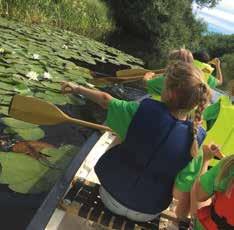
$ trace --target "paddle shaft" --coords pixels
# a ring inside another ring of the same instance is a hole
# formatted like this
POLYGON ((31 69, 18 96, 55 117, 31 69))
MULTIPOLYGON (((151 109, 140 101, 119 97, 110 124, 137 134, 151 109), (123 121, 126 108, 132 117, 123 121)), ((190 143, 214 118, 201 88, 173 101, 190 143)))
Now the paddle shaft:
POLYGON ((67 117, 67 121, 71 123, 72 123, 84 126, 89 128, 96 129, 104 131, 112 131, 112 129, 107 126, 96 124, 94 123, 81 120, 70 117, 67 117))

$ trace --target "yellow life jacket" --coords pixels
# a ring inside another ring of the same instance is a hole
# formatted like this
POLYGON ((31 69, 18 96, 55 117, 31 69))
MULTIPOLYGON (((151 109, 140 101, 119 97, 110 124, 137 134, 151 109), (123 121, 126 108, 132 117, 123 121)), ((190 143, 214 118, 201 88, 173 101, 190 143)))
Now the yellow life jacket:
POLYGON ((214 70, 215 69, 208 64, 201 62, 197 60, 193 60, 195 61, 193 62, 194 66, 201 70, 204 74, 204 80, 207 84, 210 75, 211 75, 214 70))
MULTIPOLYGON (((207 132, 207 135, 204 141, 204 144, 209 144, 213 142, 214 143, 220 146, 220 149, 222 153, 226 156, 233 154, 234 154, 234 104, 233 106, 228 96, 222 96, 220 99, 220 110, 217 118, 214 124, 211 129, 207 132)), ((213 159, 210 164, 210 165, 215 166, 218 162, 217 160, 213 159)))
POLYGON ((157 101, 161 101, 161 95, 157 94, 153 94, 152 93, 151 98, 157 101))

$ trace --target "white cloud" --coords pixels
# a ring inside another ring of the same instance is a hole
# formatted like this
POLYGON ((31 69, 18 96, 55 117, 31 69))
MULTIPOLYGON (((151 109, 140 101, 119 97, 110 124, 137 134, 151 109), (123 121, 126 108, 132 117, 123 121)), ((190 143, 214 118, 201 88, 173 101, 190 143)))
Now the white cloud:
POLYGON ((217 30, 223 32, 221 33, 226 33, 230 34, 234 33, 234 1, 230 0, 222 0, 215 8, 209 9, 211 8, 206 8, 198 9, 195 3, 194 6, 194 11, 197 15, 199 17, 204 19, 204 21, 211 25, 210 28, 213 27, 213 28, 217 27, 217 30))

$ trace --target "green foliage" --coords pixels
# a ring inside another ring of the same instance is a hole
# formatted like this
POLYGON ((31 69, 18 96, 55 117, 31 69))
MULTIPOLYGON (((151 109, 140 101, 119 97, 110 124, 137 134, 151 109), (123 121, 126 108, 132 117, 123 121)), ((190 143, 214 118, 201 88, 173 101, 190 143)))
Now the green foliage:
POLYGON ((62 28, 71 30, 90 37, 96 39, 100 39, 104 37, 115 29, 115 25, 112 18, 110 10, 106 4, 102 1, 98 0, 61 0, 57 1, 51 0, 29 0, 0 0, 0 15, 5 16, 29 23, 48 23, 62 28))
POLYGON ((12 118, 4 117, 6 118, 2 118, 2 122, 8 127, 4 129, 4 133, 12 134, 14 135, 18 135, 21 139, 26 140, 38 140, 42 139, 45 135, 44 131, 37 125, 32 124, 17 120, 16 120, 12 118))
POLYGON ((234 53, 234 35, 226 35, 218 34, 212 33, 214 34, 205 35, 202 39, 200 46, 201 49, 206 49, 209 53, 211 57, 220 57, 225 54, 229 54, 234 53))
POLYGON ((24 154, 18 153, 14 153, 10 152, 8 153, 0 152, 0 159, 2 170, 0 176, 0 183, 8 185, 10 189, 16 192, 23 193, 29 193, 33 194, 38 193, 45 192, 49 191, 58 179, 64 172, 66 168, 71 160, 79 151, 77 147, 69 145, 66 145, 56 149, 46 149, 41 151, 47 156, 48 164, 46 162, 42 162, 24 154), (56 167, 50 167, 54 165, 56 167))
POLYGON ((230 53, 232 54, 226 54, 223 56, 222 56, 221 60, 222 66, 222 70, 224 78, 224 85, 225 87, 230 80, 234 80, 234 53, 230 53))
POLYGON ((195 0, 196 3, 202 7, 206 6, 204 7, 210 7, 211 8, 216 6, 221 0, 195 0))
MULTIPOLYGON (((191 49, 196 49, 199 45, 202 32, 206 29, 204 24, 200 21, 196 20, 192 12, 192 6, 191 1, 183 0, 170 0, 166 1, 162 0, 151 0, 147 1, 135 0, 118 0, 120 1, 111 0, 112 3, 116 12, 116 17, 118 22, 124 29, 124 30, 143 38, 146 43, 151 43, 151 52, 156 58, 165 59, 165 57, 168 53, 168 51, 174 48, 179 48, 184 46, 191 49)), ((152 61, 152 56, 150 58, 152 61)))
MULTIPOLYGON (((89 69, 79 66, 80 63, 86 67, 97 68, 98 63, 102 63, 118 69, 120 64, 128 67, 132 67, 143 64, 141 60, 125 54, 117 50, 100 43, 67 31, 39 26, 30 27, 15 22, 0 18, 0 84, 1 104, 9 106, 13 94, 18 93, 30 96, 35 96, 58 105, 73 104, 84 104, 84 101, 73 98, 66 95, 62 95, 60 91, 60 82, 64 80, 76 82, 85 85, 92 77, 89 69)), ((6 109, 0 107, 0 113, 6 114, 6 109)), ((26 134, 21 132, 21 136, 26 134)))
MULTIPOLYGON (((79 146, 84 142, 89 134, 74 134, 74 129, 79 133, 78 127, 67 128, 71 135, 64 135, 65 126, 49 127, 41 127, 3 116, 8 115, 8 110, 13 94, 23 94, 38 97, 61 106, 62 111, 86 121, 88 112, 82 113, 87 108, 85 99, 78 96, 72 96, 62 95, 60 90, 61 86, 60 84, 63 80, 75 82, 86 85, 92 78, 90 69, 99 71, 101 72, 99 65, 118 69, 122 66, 129 67, 139 67, 143 65, 142 60, 133 57, 111 47, 72 32, 48 26, 42 25, 27 26, 23 23, 8 20, 0 17, 0 100, 1 104, 0 111, 3 144, 0 149, 7 152, 0 152, 0 183, 7 184, 13 191, 21 193, 39 193, 49 191, 56 181, 64 172, 72 158, 79 152, 79 148, 72 146, 64 146, 50 150, 42 151, 45 155, 42 162, 37 160, 41 155, 34 154, 33 157, 24 155, 27 153, 12 153, 12 146, 16 141, 23 140, 38 140, 42 139, 46 142, 58 146, 65 142, 74 143, 79 146)), ((21 4, 26 3, 26 1, 17 1, 13 0, 8 2, 9 6, 14 3, 21 4)), ((51 5, 56 0, 48 1, 51 5)), ((47 1, 36 1, 40 4, 47 1)), ((56 1, 58 5, 64 1, 56 1)), ((34 2, 27 1, 29 5, 34 2)), ((0 0, 0 4, 4 2, 0 0)), ((17 10, 21 10, 20 6, 17 10)))

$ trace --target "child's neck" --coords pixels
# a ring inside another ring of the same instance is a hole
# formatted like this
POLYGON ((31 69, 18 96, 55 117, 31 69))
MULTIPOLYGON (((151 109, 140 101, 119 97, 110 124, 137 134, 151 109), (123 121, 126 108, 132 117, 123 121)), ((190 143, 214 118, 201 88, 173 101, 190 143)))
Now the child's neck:
POLYGON ((171 113, 176 119, 181 120, 185 120, 183 121, 187 120, 187 114, 184 113, 179 111, 171 111, 171 113))

